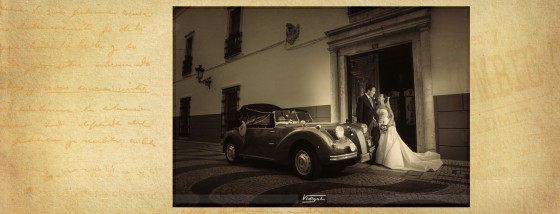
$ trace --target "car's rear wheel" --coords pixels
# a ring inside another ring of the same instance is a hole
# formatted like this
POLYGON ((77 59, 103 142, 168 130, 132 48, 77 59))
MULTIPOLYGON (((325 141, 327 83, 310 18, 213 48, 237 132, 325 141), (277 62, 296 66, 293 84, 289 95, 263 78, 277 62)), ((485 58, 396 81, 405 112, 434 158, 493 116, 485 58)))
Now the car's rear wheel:
POLYGON ((236 145, 229 141, 226 144, 225 148, 225 152, 226 160, 230 163, 237 163, 240 161, 241 157, 240 158, 236 145))
POLYGON ((319 162, 317 156, 311 147, 304 145, 296 147, 296 148, 292 154, 292 165, 295 173, 300 177, 304 179, 313 179, 318 178, 321 172, 322 168, 319 162))

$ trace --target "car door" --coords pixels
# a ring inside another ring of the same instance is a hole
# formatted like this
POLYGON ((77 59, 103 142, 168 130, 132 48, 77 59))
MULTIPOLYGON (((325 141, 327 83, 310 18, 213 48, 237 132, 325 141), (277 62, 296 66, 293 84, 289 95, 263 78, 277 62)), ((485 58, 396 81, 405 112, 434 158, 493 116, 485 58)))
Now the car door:
POLYGON ((247 151, 248 155, 265 158, 271 159, 275 149, 277 142, 278 144, 278 139, 276 131, 274 128, 247 128, 246 148, 247 147, 245 151, 247 151))
POLYGON ((246 155, 253 156, 270 159, 272 158, 276 145, 278 142, 278 134, 274 127, 274 122, 272 118, 272 114, 268 114, 265 118, 260 121, 260 122, 248 125, 246 135, 246 141, 244 150, 246 155))

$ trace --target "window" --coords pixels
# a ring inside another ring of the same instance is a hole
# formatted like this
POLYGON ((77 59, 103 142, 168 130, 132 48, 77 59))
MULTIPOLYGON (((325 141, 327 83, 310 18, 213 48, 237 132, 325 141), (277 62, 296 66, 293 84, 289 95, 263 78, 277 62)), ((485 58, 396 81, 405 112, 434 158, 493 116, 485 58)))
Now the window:
POLYGON ((228 59, 241 53, 242 33, 240 30, 241 22, 241 7, 235 7, 233 8, 228 8, 229 14, 229 27, 228 32, 229 30, 228 36, 225 41, 224 58, 228 59))
POLYGON ((192 72, 193 58, 192 54, 193 44, 193 36, 194 32, 192 32, 185 36, 186 40, 185 58, 183 62, 183 70, 182 75, 184 76, 188 75, 192 72))
POLYGON ((237 86, 223 89, 222 94, 222 131, 221 136, 223 137, 226 131, 233 129, 237 125, 237 121, 236 114, 239 107, 239 96, 240 86, 237 86))

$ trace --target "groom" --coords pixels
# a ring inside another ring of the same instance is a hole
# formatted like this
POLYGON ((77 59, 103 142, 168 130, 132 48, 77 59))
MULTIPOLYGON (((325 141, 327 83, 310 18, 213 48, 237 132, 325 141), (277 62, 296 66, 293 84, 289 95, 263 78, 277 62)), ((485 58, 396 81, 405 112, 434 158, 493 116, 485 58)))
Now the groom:
POLYGON ((366 86, 364 95, 360 96, 358 99, 356 110, 357 122, 361 123, 365 123, 370 131, 372 138, 372 142, 376 149, 373 152, 371 161, 375 162, 375 153, 378 146, 379 136, 380 138, 380 132, 378 128, 376 109, 376 99, 375 95, 376 89, 374 85, 369 82, 366 86))

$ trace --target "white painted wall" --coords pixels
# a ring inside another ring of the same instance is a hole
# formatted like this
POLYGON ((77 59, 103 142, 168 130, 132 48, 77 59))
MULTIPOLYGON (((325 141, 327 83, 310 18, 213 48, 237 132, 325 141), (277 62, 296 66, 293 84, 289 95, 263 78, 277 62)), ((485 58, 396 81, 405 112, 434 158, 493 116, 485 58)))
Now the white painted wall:
POLYGON ((432 72, 434 91, 434 96, 450 94, 469 93, 469 50, 469 9, 464 7, 458 8, 447 8, 436 8, 432 9, 432 21, 430 33, 431 40, 432 62, 432 72))
POLYGON ((469 9, 464 7, 458 8, 436 8, 431 9, 431 28, 430 33, 431 41, 430 43, 432 55, 431 61, 433 82, 433 96, 452 94, 465 93, 469 93, 470 89, 469 74, 469 49, 469 9))
MULTIPOLYGON (((240 106, 252 103, 270 103, 285 107, 295 107, 329 105, 331 85, 330 68, 330 57, 327 48, 326 40, 294 50, 287 50, 283 45, 225 64, 224 54, 224 41, 227 36, 228 12, 226 8, 208 8, 192 7, 175 19, 174 32, 174 90, 173 111, 175 116, 179 116, 179 98, 191 96, 191 115, 221 114, 221 93, 223 88, 240 85, 240 106), (185 48, 184 36, 194 30, 193 63, 195 67, 200 64, 207 69, 223 64, 224 65, 205 72, 205 77, 212 77, 212 86, 210 90, 205 86, 198 83, 194 76, 183 79, 181 74, 185 48)), ((300 35, 294 46, 325 36, 324 32, 349 24, 345 7, 339 8, 243 8, 241 28, 243 33, 242 54, 247 55, 281 41, 285 40, 285 23, 300 24, 300 35)), ((432 58, 431 60, 434 96, 469 92, 469 20, 468 9, 460 8, 433 8, 432 13, 432 21, 430 33, 432 58)))
MULTIPOLYGON (((195 29, 193 56, 194 65, 202 64, 204 68, 211 68, 225 62, 223 57, 224 41, 227 36, 227 8, 191 8, 174 21, 182 23, 175 25, 175 39, 181 41, 174 44, 175 50, 174 78, 175 83, 174 96, 174 116, 179 116, 179 98, 191 96, 191 115, 220 114, 221 110, 222 89, 241 84, 240 97, 240 106, 253 103, 270 103, 285 107, 296 107, 326 105, 330 104, 330 57, 325 40, 306 46, 291 50, 287 50, 283 45, 243 58, 205 72, 205 78, 212 76, 212 86, 210 90, 197 82, 194 76, 182 80, 181 72, 185 46, 183 36, 195 29)), ((323 32, 348 24, 345 8, 326 8, 322 9, 302 8, 297 9, 277 8, 245 8, 242 12, 242 20, 241 29, 243 33, 242 54, 247 55, 281 41, 285 40, 285 24, 289 22, 293 24, 300 24, 300 35, 294 46, 325 36, 323 32)))
POLYGON ((196 68, 199 64, 207 68, 210 64, 215 65, 223 62, 224 41, 227 36, 227 28, 228 12, 226 8, 203 7, 199 7, 195 9, 187 9, 182 15, 175 19, 173 36, 174 38, 174 81, 182 80, 182 65, 186 49, 186 41, 185 36, 195 30, 193 41, 193 64, 196 68))
POLYGON ((255 51, 276 42, 285 40, 285 26, 287 23, 300 24, 300 33, 298 38, 294 45, 324 36, 325 31, 348 24, 348 19, 346 13, 346 8, 292 8, 271 7, 267 8, 244 8, 244 17, 242 22, 243 37, 249 41, 243 48, 246 53, 255 51))

